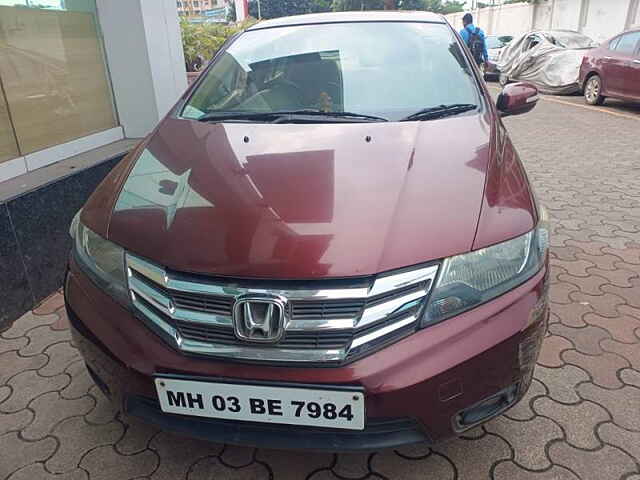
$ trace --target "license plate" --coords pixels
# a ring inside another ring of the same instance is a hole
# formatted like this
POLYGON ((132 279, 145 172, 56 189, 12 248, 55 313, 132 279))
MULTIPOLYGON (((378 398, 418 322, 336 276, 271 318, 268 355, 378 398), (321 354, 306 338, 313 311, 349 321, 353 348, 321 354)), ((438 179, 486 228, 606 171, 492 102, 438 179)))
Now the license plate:
POLYGON ((236 420, 358 430, 363 430, 365 413, 363 393, 358 391, 323 390, 312 388, 295 388, 208 382, 174 379, 156 378, 155 383, 162 411, 168 413, 236 420))

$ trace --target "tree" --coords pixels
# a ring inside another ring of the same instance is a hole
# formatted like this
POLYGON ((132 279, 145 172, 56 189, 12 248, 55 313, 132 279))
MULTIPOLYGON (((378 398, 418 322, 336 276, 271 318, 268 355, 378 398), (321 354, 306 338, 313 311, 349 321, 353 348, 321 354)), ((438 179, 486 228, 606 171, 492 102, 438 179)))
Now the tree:
MULTIPOLYGON (((260 11, 261 17, 265 19, 276 18, 285 16, 302 14, 311 12, 312 10, 313 0, 260 0, 260 11)), ((257 18, 258 14, 258 8, 257 1, 253 0, 249 4, 249 11, 250 15, 257 18)))
POLYGON ((426 0, 400 0, 399 8, 403 10, 426 10, 426 0))
POLYGON ((332 5, 333 1, 331 0, 312 0, 311 5, 311 12, 316 13, 324 12, 328 12, 332 10, 332 5))
POLYGON ((366 10, 380 10, 384 9, 384 0, 333 0, 333 11, 343 11, 366 10))

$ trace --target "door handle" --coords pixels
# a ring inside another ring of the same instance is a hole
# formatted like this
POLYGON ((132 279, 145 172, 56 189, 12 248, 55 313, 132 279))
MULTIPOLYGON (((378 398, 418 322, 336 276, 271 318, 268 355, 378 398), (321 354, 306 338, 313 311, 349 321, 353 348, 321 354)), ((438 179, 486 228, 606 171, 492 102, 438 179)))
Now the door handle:
POLYGON ((604 60, 613 60, 613 57, 608 56, 604 56, 603 59, 604 60))
POLYGON ((633 60, 632 63, 636 64, 640 64, 640 60, 633 60))

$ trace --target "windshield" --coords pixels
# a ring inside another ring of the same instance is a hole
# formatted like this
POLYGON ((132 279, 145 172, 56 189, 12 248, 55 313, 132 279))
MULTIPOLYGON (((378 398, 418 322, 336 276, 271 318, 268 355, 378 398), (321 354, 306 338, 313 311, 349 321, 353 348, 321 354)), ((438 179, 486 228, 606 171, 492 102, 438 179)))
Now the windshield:
POLYGON ((513 40, 513 36, 490 36, 486 38, 486 45, 488 49, 496 49, 505 47, 507 44, 513 40))
POLYGON ((550 34, 553 43, 561 47, 572 49, 589 48, 596 47, 597 45, 592 39, 582 34, 575 32, 568 32, 552 31, 550 34))
POLYGON ((246 32, 235 41, 210 69, 183 109, 182 116, 191 119, 231 112, 272 112, 311 109, 327 112, 352 112, 398 120, 423 108, 452 104, 477 104, 479 94, 469 66, 450 28, 443 24, 396 22, 361 22, 281 27, 246 32))

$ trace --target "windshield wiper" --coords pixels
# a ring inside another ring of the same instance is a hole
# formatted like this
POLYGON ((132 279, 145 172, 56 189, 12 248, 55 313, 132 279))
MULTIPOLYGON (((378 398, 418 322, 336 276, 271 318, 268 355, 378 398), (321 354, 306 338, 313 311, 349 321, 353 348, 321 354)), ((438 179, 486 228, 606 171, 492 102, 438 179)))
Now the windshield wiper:
POLYGON ((209 122, 234 120, 255 121, 263 121, 277 123, 281 123, 297 117, 314 117, 312 121, 316 119, 340 118, 371 122, 385 122, 389 120, 385 118, 368 115, 349 112, 325 112, 313 109, 301 109, 299 110, 264 112, 236 112, 232 111, 222 112, 210 112, 198 118, 198 121, 209 122))
POLYGON ((450 104, 446 105, 442 105, 426 108, 412 114, 400 120, 401 121, 414 121, 435 119, 455 115, 476 109, 478 106, 474 104, 450 104))

